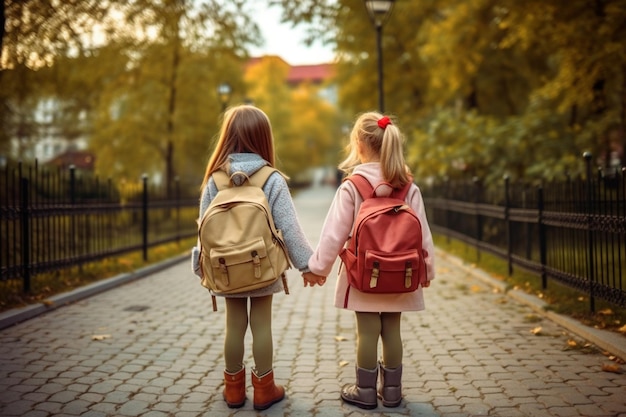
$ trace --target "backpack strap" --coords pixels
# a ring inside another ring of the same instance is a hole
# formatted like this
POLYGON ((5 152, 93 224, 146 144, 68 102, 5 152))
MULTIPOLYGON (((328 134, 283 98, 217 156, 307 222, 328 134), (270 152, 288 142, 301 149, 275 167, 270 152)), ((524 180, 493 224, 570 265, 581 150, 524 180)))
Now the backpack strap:
POLYGON ((372 197, 374 193, 374 188, 366 178, 360 174, 353 174, 343 180, 346 181, 351 181, 355 186, 363 201, 368 198, 372 197))
POLYGON ((218 191, 229 187, 230 185, 230 179, 227 173, 221 170, 221 169, 214 172, 213 172, 212 176, 218 191))
POLYGON ((274 172, 278 171, 277 169, 267 165, 265 165, 250 176, 249 179, 250 184, 258 187, 262 188, 269 178, 274 172))
POLYGON ((404 201, 405 200, 409 190, 410 190, 412 183, 412 177, 411 180, 404 185, 404 187, 397 189, 394 188, 392 194, 394 197, 404 201))

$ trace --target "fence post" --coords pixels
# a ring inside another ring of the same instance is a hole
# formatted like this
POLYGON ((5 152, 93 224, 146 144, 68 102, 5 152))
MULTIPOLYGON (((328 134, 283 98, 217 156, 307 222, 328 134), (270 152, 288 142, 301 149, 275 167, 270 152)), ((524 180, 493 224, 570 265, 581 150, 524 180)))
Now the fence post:
POLYGON ((510 219, 510 193, 509 189, 510 185, 510 179, 508 175, 504 175, 504 190, 505 196, 504 218, 506 225, 506 234, 507 250, 508 272, 509 277, 513 275, 512 243, 512 227, 510 219))
POLYGON ((69 212, 70 220, 70 231, 71 235, 70 244, 70 249, 71 257, 77 257, 77 249, 76 222, 76 212, 74 207, 76 200, 76 171, 74 165, 70 165, 69 168, 69 191, 68 189, 70 206, 69 212))
POLYGON ((148 260, 148 178, 147 174, 142 175, 143 190, 142 213, 142 221, 143 251, 143 260, 146 261, 148 260))
POLYGON ((22 225, 21 232, 21 241, 22 245, 21 252, 22 256, 23 290, 24 293, 29 293, 31 289, 31 276, 30 253, 31 242, 30 241, 30 226, 29 203, 29 180, 25 177, 21 177, 21 221, 22 225))
POLYGON ((541 183, 537 188, 537 201, 538 217, 539 239, 540 254, 541 272, 542 289, 547 289, 547 272, 546 274, 547 254, 546 227, 543 220, 544 204, 544 193, 543 186, 541 183))
POLYGON ((588 231, 587 235, 588 241, 588 264, 590 308, 591 313, 595 313, 595 309, 594 288, 595 284, 594 241, 593 225, 594 205, 594 199, 592 173, 591 163, 592 155, 590 152, 585 152, 583 156, 586 162, 586 172, 587 176, 586 180, 587 186, 587 198, 588 202, 587 209, 588 216, 587 217, 587 225, 588 231))
POLYGON ((479 201, 480 189, 480 182, 478 177, 473 177, 473 181, 475 188, 475 192, 474 196, 475 198, 476 222, 476 244, 477 258, 477 262, 480 262, 481 255, 480 248, 480 244, 482 241, 482 220, 479 211, 478 205, 479 201))
POLYGON ((175 178, 175 182, 176 190, 175 188, 176 198, 176 223, 177 237, 176 241, 178 245, 179 244, 181 239, 180 232, 180 212, 181 208, 180 193, 180 180, 178 176, 176 176, 175 178))

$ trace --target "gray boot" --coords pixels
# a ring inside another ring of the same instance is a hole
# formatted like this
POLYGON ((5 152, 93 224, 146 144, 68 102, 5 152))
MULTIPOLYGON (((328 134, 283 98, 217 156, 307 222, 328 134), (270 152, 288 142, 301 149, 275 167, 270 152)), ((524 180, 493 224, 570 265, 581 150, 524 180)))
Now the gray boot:
POLYGON ((343 387, 341 391, 341 398, 346 402, 357 406, 363 409, 373 409, 377 407, 377 402, 376 385, 378 373, 378 369, 369 370, 356 367, 356 384, 350 384, 343 387))
POLYGON ((378 397, 382 399, 383 406, 392 408, 400 405, 402 397, 401 389, 402 385, 401 383, 402 375, 402 365, 399 366, 393 369, 385 368, 382 363, 379 363, 380 373, 380 385, 378 391, 378 397))

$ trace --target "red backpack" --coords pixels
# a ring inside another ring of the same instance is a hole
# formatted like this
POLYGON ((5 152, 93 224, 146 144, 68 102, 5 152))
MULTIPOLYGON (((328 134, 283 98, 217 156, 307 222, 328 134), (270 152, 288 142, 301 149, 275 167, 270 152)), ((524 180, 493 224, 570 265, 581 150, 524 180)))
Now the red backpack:
POLYGON ((355 185, 363 200, 356 217, 349 246, 341 251, 340 256, 345 266, 350 286, 367 293, 402 293, 414 291, 427 280, 426 268, 424 258, 427 254, 422 247, 422 229, 421 224, 414 210, 404 201, 412 183, 408 183, 401 189, 394 189, 390 197, 379 197, 375 195, 376 188, 384 183, 378 184, 375 189, 366 178, 358 174, 347 178, 355 185))

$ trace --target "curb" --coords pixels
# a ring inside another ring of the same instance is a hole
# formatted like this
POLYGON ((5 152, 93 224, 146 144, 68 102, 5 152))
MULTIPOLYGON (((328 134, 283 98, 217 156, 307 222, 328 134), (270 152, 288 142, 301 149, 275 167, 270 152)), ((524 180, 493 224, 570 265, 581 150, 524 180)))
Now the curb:
POLYGON ((610 331, 595 328, 587 326, 572 318, 547 310, 548 304, 539 298, 519 290, 507 290, 507 284, 492 277, 486 272, 475 267, 468 266, 464 261, 453 255, 438 250, 437 255, 453 263, 461 269, 491 286, 496 288, 509 297, 532 308, 537 313, 558 324, 573 333, 623 360, 626 360, 626 337, 610 331))
POLYGON ((153 274, 183 261, 189 258, 189 254, 183 254, 159 263, 147 266, 132 272, 122 274, 106 279, 63 293, 50 297, 43 303, 34 304, 21 308, 12 309, 0 314, 0 330, 30 319, 45 313, 103 292, 113 288, 153 274))

